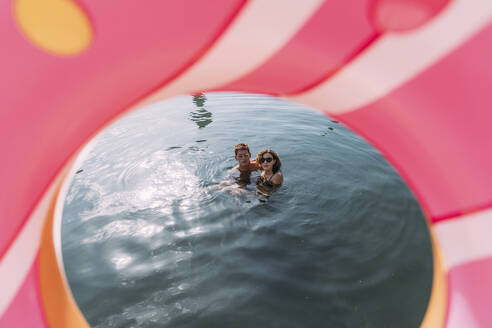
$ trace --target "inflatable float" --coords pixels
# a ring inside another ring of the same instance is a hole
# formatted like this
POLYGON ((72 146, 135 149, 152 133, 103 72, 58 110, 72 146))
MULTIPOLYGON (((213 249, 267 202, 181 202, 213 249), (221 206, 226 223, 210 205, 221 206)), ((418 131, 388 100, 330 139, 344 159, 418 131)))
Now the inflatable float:
POLYGON ((1 2, 0 19, 1 50, 0 145, 2 155, 0 175, 0 327, 89 327, 75 304, 65 280, 58 244, 60 237, 54 219, 61 210, 57 197, 63 187, 77 154, 97 132, 124 113, 147 104, 180 94, 214 90, 229 90, 264 93, 286 98, 317 109, 345 123, 379 148, 402 175, 418 199, 427 217, 433 241, 434 267, 433 289, 422 327, 492 327, 492 212, 492 153, 489 149, 492 138, 492 64, 492 0, 282 0, 150 1, 48 0, 12 0, 1 2))

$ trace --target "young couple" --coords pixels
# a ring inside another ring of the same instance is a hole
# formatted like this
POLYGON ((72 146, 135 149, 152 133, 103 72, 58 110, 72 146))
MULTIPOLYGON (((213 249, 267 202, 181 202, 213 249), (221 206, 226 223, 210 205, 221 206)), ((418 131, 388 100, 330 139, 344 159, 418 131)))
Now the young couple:
POLYGON ((268 193, 279 187, 283 181, 283 176, 280 170, 281 166, 281 162, 276 152, 270 149, 261 150, 256 157, 257 158, 252 160, 248 144, 241 143, 234 147, 235 154, 235 158, 238 162, 238 165, 233 169, 239 171, 240 175, 236 181, 240 186, 244 186, 250 183, 250 178, 251 172, 259 170, 263 171, 256 181, 256 185, 261 192, 268 193))

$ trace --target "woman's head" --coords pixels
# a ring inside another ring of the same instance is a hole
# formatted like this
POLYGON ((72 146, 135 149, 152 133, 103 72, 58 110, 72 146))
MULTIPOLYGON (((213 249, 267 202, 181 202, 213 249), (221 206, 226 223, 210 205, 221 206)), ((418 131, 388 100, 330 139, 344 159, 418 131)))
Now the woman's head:
POLYGON ((267 170, 271 167, 273 173, 275 173, 279 171, 281 167, 281 162, 276 152, 270 149, 264 149, 259 152, 256 158, 256 162, 263 170, 267 169, 267 170))

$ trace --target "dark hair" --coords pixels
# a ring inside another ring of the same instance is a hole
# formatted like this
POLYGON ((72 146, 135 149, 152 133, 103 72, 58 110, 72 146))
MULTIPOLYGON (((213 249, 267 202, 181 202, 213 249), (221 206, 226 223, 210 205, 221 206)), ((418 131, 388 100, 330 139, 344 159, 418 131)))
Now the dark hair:
POLYGON ((238 144, 234 147, 235 155, 237 155, 238 151, 241 150, 247 150, 249 154, 251 154, 249 148, 249 146, 247 144, 241 143, 239 144, 238 144))
POLYGON ((279 157, 276 152, 270 149, 262 149, 258 154, 256 158, 256 161, 257 165, 260 165, 260 160, 263 156, 266 153, 270 153, 273 157, 275 159, 275 163, 273 166, 272 171, 274 174, 278 172, 280 170, 281 166, 281 162, 279 157))

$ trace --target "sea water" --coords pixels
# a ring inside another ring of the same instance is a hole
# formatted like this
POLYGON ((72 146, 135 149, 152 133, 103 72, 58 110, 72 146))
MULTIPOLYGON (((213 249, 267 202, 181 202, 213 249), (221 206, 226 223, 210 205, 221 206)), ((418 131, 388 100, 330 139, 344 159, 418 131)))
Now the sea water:
POLYGON ((77 171, 65 201, 62 230, 63 257, 68 279, 76 300, 90 324, 95 327, 351 327, 418 327, 425 313, 432 283, 432 259, 429 233, 421 210, 412 193, 394 169, 377 150, 342 124, 303 106, 268 96, 234 93, 209 93, 196 96, 184 96, 154 104, 123 118, 96 137, 95 145, 77 171), (281 159, 284 182, 280 189, 268 197, 258 195, 254 183, 242 189, 232 185, 224 190, 224 182, 230 183, 230 170, 235 164, 233 146, 242 142, 249 144, 253 157, 263 148, 275 149, 281 159))

